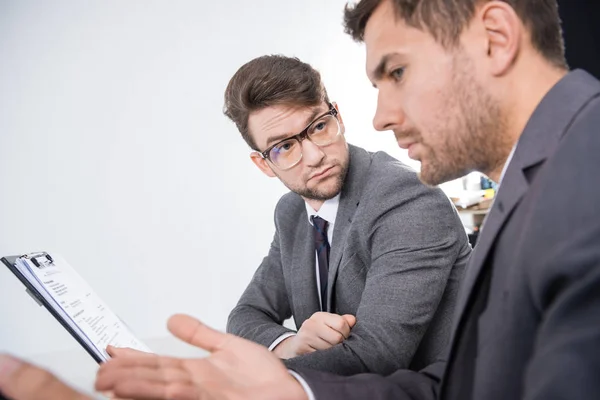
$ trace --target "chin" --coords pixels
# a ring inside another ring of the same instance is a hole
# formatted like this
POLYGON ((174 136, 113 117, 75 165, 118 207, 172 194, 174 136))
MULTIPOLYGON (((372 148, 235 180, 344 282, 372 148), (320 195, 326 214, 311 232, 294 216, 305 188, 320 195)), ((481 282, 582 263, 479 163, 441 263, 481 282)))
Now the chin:
POLYGON ((337 180, 327 184, 319 185, 314 188, 308 190, 315 196, 311 196, 318 200, 327 200, 333 198, 341 192, 341 185, 337 185, 337 180))
POLYGON ((436 186, 443 183, 448 182, 461 177, 467 174, 467 170, 452 168, 445 168, 440 166, 435 168, 428 168, 422 164, 421 167, 421 171, 418 175, 420 180, 425 184, 429 186, 436 186))

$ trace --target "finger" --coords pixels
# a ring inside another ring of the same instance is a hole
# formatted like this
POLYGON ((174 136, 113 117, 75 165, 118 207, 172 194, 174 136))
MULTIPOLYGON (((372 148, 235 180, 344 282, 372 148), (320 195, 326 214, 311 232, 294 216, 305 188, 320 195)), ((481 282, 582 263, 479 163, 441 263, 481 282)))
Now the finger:
POLYGON ((100 392, 98 393, 110 400, 134 400, 132 399, 128 399, 116 397, 113 392, 109 391, 104 391, 106 392, 100 392))
POLYGON ((351 328, 346 319, 341 316, 334 314, 332 314, 327 317, 329 318, 324 319, 324 323, 330 328, 338 332, 346 339, 348 338, 350 334, 351 328))
POLYGON ((140 380, 125 380, 119 382, 115 387, 113 393, 122 398, 132 398, 150 400, 197 400, 200 398, 199 393, 195 386, 189 383, 179 383, 159 382, 140 380))
POLYGON ((132 399, 128 399, 116 397, 114 395, 112 392, 101 392, 100 394, 107 398, 111 400, 134 400, 132 399))
POLYGON ((129 357, 123 357, 109 360, 101 365, 97 373, 96 380, 97 390, 110 390, 115 383, 117 377, 130 374, 134 369, 152 369, 156 370, 167 369, 182 369, 182 361, 178 358, 155 356, 129 357), (104 377, 106 376, 113 377, 110 379, 104 377))
POLYGON ((230 336, 224 333, 215 330, 203 324, 198 320, 190 316, 179 314, 171 317, 168 322, 168 329, 173 335, 187 343, 211 352, 221 349, 230 340, 230 336))
POLYGON ((342 316, 346 321, 350 327, 351 328, 353 328, 356 323, 356 317, 350 314, 346 314, 342 316))
POLYGON ((299 355, 308 354, 316 351, 318 350, 310 345, 311 344, 306 344, 304 348, 304 349, 300 350, 302 351, 297 354, 299 355))
POLYGON ((9 398, 20 399, 33 399, 60 400, 81 400, 90 398, 70 388, 49 372, 45 370, 10 356, 4 355, 0 355, 0 392, 9 398))
POLYGON ((110 359, 102 364, 100 366, 99 371, 114 368, 142 367, 157 368, 165 368, 169 367, 178 368, 181 366, 183 359, 166 356, 161 356, 153 354, 148 354, 148 355, 125 357, 110 359))
POLYGON ((125 368, 121 367, 103 371, 104 372, 98 374, 95 385, 97 391, 113 391, 116 386, 121 382, 128 380, 137 381, 143 381, 159 383, 172 383, 191 384, 192 379, 189 373, 185 370, 181 368, 165 367, 167 368, 159 368, 139 367, 125 368))
POLYGON ((338 344, 342 342, 346 339, 340 332, 330 327, 325 325, 317 333, 318 337, 328 343, 330 347, 338 344))
POLYGON ((122 357, 147 356, 151 356, 153 354, 137 350, 130 348, 122 348, 116 347, 109 345, 106 349, 107 353, 113 358, 122 357))
POLYGON ((333 346, 330 343, 319 336, 313 336, 308 339, 307 344, 310 347, 315 350, 324 350, 329 348, 333 346))

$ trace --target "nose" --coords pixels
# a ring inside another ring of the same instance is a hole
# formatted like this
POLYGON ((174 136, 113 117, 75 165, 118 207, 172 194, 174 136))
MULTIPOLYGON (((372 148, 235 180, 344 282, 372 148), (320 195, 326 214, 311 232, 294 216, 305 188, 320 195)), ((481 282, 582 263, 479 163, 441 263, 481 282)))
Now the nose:
POLYGON ((388 92, 380 88, 378 92, 377 107, 373 122, 374 128, 378 131, 394 130, 394 128, 402 126, 404 122, 404 113, 401 107, 399 99, 391 97, 388 92))
POLYGON ((302 152, 303 156, 302 157, 305 164, 309 166, 316 166, 320 165, 322 161, 325 156, 323 149, 315 144, 309 140, 302 140, 302 152))

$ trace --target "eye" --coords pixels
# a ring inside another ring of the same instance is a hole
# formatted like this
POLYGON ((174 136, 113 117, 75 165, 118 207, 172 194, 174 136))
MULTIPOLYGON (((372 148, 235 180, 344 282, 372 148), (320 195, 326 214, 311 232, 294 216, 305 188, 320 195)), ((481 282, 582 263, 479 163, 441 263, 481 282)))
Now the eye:
POLYGON ((325 134, 330 131, 331 126, 331 122, 332 116, 326 116, 314 122, 313 123, 310 127, 309 126, 308 133, 310 135, 325 134))
POLYGON ((326 122, 324 121, 320 121, 314 125, 314 130, 315 132, 319 132, 325 129, 326 126, 326 122))
POLYGON ((295 140, 287 140, 275 146, 271 151, 271 155, 273 156, 282 155, 290 152, 293 151, 296 146, 298 142, 295 140))
POLYGON ((397 81, 401 81, 402 80, 405 69, 404 67, 401 67, 394 69, 390 72, 390 76, 395 80, 397 81))

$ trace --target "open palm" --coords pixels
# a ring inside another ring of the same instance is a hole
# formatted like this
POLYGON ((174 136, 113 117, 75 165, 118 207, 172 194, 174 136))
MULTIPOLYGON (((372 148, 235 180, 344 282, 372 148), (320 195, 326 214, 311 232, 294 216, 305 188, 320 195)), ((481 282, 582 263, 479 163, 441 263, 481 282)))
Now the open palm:
POLYGON ((144 354, 132 354, 118 357, 105 363, 99 370, 96 383, 96 390, 109 391, 121 398, 164 399, 182 400, 251 399, 305 399, 306 395, 300 385, 289 373, 283 363, 262 346, 238 337, 213 330, 192 317, 177 314, 169 320, 168 327, 175 336, 192 345, 205 349, 211 353, 209 357, 197 359, 184 359, 144 354))

